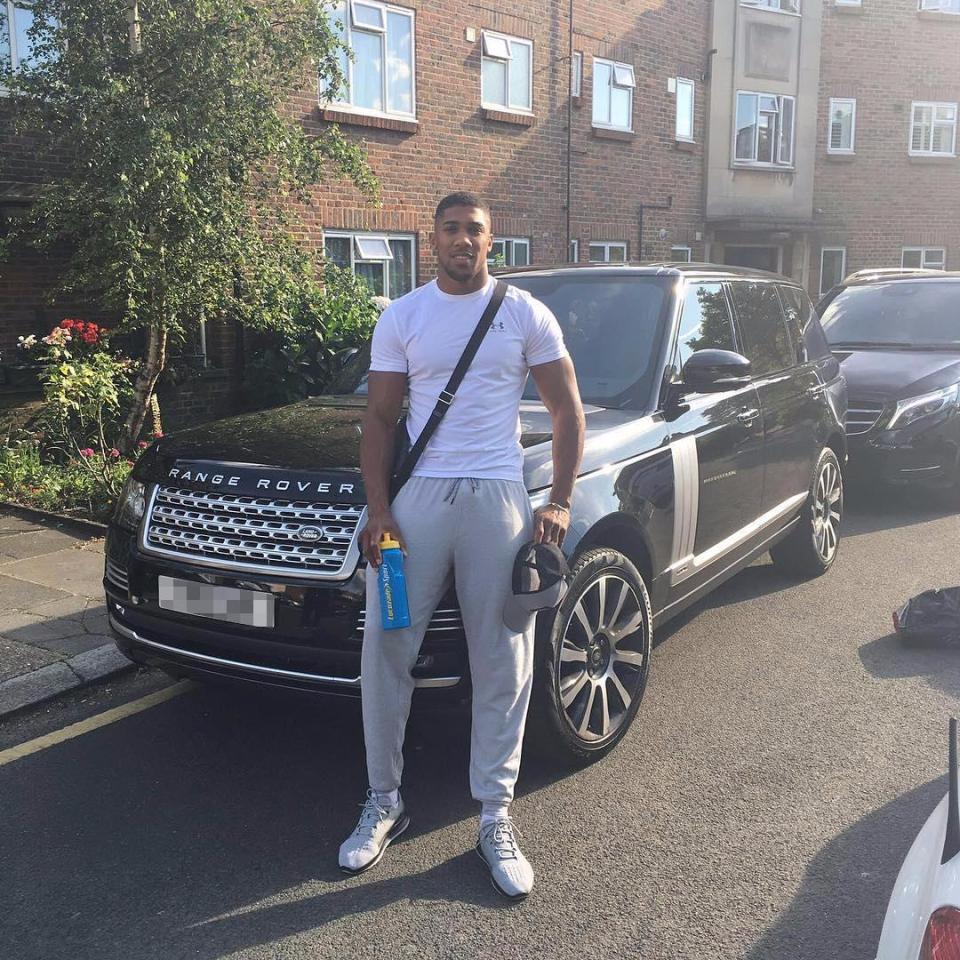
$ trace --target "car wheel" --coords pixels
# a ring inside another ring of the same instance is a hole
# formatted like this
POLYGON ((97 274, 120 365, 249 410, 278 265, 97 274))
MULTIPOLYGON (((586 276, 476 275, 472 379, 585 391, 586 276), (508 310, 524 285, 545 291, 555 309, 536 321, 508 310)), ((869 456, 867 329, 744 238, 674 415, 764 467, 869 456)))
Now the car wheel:
POLYGON ((652 633, 652 613, 647 588, 635 565, 619 551, 604 548, 587 551, 576 560, 568 593, 551 618, 541 618, 538 629, 531 728, 538 750, 545 750, 561 761, 584 764, 605 755, 622 739, 633 720, 643 696, 648 676, 652 633))
POLYGON ((801 577, 810 578, 822 575, 834 564, 839 548, 844 495, 843 476, 837 456, 830 448, 824 448, 818 460, 809 494, 802 510, 800 522, 790 535, 771 549, 770 554, 775 564, 785 572, 801 577))

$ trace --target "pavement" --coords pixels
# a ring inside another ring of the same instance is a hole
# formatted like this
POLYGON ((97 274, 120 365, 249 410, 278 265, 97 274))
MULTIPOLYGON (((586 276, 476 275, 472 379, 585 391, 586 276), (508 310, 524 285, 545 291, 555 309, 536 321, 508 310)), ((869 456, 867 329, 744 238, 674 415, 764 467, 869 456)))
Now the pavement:
POLYGON ((0 704, 0 719, 60 695, 135 667, 116 650, 110 635, 102 587, 104 538, 100 527, 44 517, 8 507, 0 507, 0 704))

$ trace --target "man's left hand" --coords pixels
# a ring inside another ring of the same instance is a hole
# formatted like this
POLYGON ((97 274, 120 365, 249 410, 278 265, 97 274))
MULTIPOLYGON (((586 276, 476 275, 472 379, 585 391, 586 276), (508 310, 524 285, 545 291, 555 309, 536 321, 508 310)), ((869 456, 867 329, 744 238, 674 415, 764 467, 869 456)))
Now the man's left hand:
POLYGON ((552 506, 547 505, 536 510, 534 514, 534 526, 533 539, 534 543, 553 542, 561 546, 569 526, 570 518, 569 512, 552 506))

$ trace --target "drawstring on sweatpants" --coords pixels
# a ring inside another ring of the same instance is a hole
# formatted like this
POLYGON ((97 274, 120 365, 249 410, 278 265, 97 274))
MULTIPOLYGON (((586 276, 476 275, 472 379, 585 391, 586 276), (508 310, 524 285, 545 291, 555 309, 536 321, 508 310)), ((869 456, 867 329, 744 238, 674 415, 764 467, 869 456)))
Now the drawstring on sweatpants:
POLYGON ((460 486, 464 479, 468 480, 471 486, 471 492, 476 493, 479 488, 479 482, 477 478, 468 477, 470 478, 458 478, 454 479, 442 502, 448 502, 452 505, 455 501, 457 495, 459 491, 460 486))

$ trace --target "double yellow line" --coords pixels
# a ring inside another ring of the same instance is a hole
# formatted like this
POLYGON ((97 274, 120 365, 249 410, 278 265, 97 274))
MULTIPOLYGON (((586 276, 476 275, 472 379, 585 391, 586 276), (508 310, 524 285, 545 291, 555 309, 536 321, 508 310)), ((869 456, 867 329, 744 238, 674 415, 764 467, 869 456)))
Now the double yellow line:
POLYGON ((194 688, 192 681, 183 680, 161 690, 89 718, 0 752, 0 767, 123 719, 165 702, 194 688))

